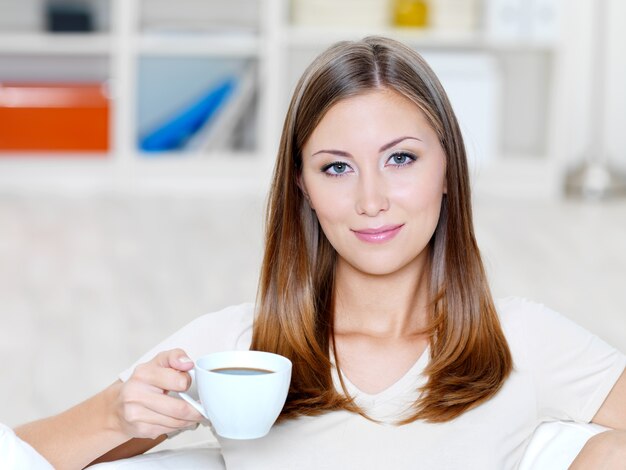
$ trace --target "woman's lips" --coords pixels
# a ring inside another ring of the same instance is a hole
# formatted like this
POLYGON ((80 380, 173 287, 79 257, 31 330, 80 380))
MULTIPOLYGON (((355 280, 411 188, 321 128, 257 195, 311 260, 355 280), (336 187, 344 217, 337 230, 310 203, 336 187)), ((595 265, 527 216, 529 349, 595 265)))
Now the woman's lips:
POLYGON ((370 243, 383 243, 388 241, 395 237, 400 231, 405 224, 401 224, 399 225, 389 225, 371 229, 366 229, 352 230, 357 237, 362 241, 370 243))

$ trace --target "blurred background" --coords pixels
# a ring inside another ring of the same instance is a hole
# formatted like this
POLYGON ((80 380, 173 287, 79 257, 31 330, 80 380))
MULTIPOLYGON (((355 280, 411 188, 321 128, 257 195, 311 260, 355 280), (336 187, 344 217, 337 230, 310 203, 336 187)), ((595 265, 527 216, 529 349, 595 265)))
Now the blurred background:
POLYGON ((423 54, 444 83, 460 122, 468 149, 474 193, 476 231, 495 296, 523 296, 553 307, 626 352, 626 202, 624 192, 626 109, 626 2, 617 0, 176 0, 0 0, 0 356, 0 421, 11 426, 58 412, 100 390, 149 348, 197 316, 236 303, 254 300, 262 249, 263 207, 285 110, 297 78, 313 57, 335 41, 379 34, 400 39, 423 54))

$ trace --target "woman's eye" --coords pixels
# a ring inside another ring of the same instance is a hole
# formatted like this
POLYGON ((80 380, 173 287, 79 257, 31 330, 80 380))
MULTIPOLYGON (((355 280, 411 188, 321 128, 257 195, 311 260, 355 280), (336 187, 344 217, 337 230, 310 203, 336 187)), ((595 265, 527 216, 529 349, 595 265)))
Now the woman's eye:
POLYGON ((415 156, 409 153, 405 152, 399 152, 391 155, 388 160, 388 163, 397 166, 401 166, 409 164, 416 160, 415 156))
POLYGON ((350 169, 349 164, 342 162, 336 162, 323 166, 322 171, 327 174, 337 176, 335 175, 340 175, 344 173, 350 169))

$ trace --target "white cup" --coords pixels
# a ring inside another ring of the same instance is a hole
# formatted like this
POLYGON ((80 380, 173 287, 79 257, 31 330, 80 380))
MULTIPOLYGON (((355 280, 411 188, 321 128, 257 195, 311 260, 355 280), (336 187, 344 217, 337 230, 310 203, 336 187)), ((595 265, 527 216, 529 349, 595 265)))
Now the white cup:
POLYGON ((196 361, 192 376, 197 387, 200 403, 185 393, 179 393, 180 397, 196 408, 202 415, 210 421, 216 433, 225 438, 234 439, 253 439, 265 436, 278 417, 285 403, 290 384, 292 365, 291 360, 276 354, 257 351, 226 351, 203 356, 196 361))

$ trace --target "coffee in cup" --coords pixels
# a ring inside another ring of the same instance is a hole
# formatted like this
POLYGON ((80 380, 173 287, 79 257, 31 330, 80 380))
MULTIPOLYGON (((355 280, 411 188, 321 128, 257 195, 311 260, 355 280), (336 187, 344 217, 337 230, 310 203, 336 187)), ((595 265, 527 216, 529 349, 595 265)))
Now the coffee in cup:
POLYGON ((192 376, 197 387, 200 403, 185 393, 178 393, 182 398, 193 406, 210 421, 216 433, 224 438, 237 439, 253 439, 265 436, 278 417, 285 403, 290 384, 292 365, 290 360, 277 354, 258 351, 228 351, 204 355, 196 361, 192 376))

